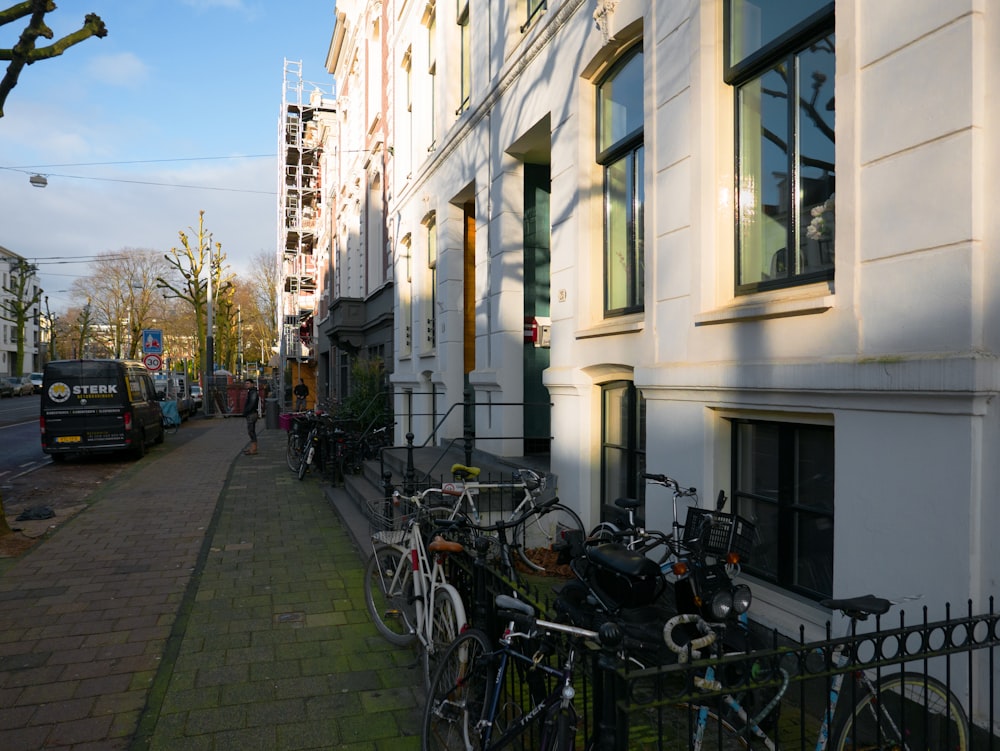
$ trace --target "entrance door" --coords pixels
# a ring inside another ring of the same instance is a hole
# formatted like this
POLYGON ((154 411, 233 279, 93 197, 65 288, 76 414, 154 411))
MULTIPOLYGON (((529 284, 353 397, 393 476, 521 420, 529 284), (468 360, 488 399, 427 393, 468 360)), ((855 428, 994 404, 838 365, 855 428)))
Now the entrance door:
MULTIPOLYGON (((524 164, 524 313, 526 322, 538 317, 547 318, 550 314, 550 166, 546 164, 524 164)), ((542 381, 542 373, 550 364, 550 349, 535 347, 531 341, 525 341, 524 350, 524 454, 549 452, 551 424, 548 392, 542 381)))

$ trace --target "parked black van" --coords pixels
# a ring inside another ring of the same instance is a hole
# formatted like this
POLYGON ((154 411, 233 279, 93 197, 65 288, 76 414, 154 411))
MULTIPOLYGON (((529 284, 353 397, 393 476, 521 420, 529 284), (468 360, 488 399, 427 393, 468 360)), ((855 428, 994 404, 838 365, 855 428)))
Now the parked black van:
POLYGON ((161 410, 149 372, 142 363, 133 361, 89 359, 53 361, 45 365, 42 385, 40 426, 43 451, 57 461, 63 460, 67 455, 99 452, 128 451, 136 458, 142 458, 148 443, 162 443, 164 436, 161 410))

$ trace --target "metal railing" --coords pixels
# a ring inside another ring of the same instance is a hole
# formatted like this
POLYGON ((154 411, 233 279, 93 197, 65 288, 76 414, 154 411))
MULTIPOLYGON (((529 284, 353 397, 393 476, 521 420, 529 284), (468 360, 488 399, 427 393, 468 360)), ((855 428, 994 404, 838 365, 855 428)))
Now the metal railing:
MULTIPOLYGON (((940 692, 949 693, 966 728, 947 722, 931 704, 914 697, 892 708, 893 721, 901 725, 910 749, 1000 749, 996 711, 997 648, 1000 644, 1000 620, 991 597, 987 613, 975 614, 971 601, 963 615, 955 615, 947 605, 945 619, 930 621, 924 607, 917 622, 909 622, 905 613, 874 620, 872 631, 853 630, 845 636, 833 637, 829 623, 825 640, 805 641, 803 628, 795 641, 774 631, 765 634, 769 649, 740 654, 710 656, 645 669, 596 651, 584 652, 578 677, 576 707, 579 718, 577 746, 612 751, 692 749, 700 722, 703 749, 742 748, 741 731, 749 748, 818 748, 817 739, 837 676, 845 676, 828 731, 833 734, 851 718, 862 727, 879 702, 863 703, 872 687, 888 706, 881 692, 933 682, 940 692), (773 746, 754 738, 728 697, 756 720, 773 746), (706 689, 703 680, 709 670, 717 683, 706 689), (728 732, 732 746, 722 739, 728 732)), ((495 594, 511 592, 513 584, 487 566, 453 557, 449 577, 463 595, 472 623, 495 639, 503 627, 492 604, 495 594)), ((552 593, 536 583, 518 586, 519 596, 535 605, 542 616, 557 620, 552 593)), ((896 748, 859 737, 845 742, 845 748, 896 748)))

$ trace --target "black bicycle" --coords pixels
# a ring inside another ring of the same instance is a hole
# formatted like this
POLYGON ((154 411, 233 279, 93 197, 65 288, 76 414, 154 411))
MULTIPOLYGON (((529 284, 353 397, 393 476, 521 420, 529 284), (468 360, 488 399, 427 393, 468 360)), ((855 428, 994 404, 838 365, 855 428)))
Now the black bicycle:
POLYGON ((540 751, 568 751, 574 748, 577 731, 577 715, 574 705, 576 691, 574 679, 579 651, 585 641, 612 652, 621 640, 620 631, 612 627, 598 632, 536 618, 533 606, 507 595, 497 595, 496 604, 500 613, 511 622, 496 648, 492 647, 486 635, 477 629, 468 629, 456 639, 441 657, 429 688, 422 729, 422 748, 426 751, 438 749, 474 748, 479 751, 506 748, 517 740, 540 751), (510 671, 519 669, 530 678, 527 691, 511 691, 507 678, 510 671), (565 649, 550 648, 554 636, 566 637, 565 649), (537 727, 537 737, 522 738, 537 727), (545 657, 553 654, 559 655, 554 662, 545 657))

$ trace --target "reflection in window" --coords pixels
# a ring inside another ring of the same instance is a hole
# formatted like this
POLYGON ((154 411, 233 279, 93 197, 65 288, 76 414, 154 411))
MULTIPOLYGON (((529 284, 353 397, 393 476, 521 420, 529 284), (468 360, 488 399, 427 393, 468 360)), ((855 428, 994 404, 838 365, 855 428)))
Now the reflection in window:
POLYGON ((749 57, 730 56, 731 82, 736 86, 737 144, 737 291, 744 292, 832 278, 834 269, 835 214, 835 42, 832 4, 815 13, 818 3, 805 3, 798 13, 782 16, 775 12, 785 5, 777 0, 755 5, 743 0, 730 0, 741 16, 731 19, 730 49, 749 57), (788 27, 807 10, 813 13, 797 27, 788 27))
POLYGON ((641 47, 637 47, 613 66, 598 88, 598 163, 604 167, 604 310, 606 316, 642 311, 644 290, 644 158, 643 135, 644 110, 643 103, 643 57, 641 47))

